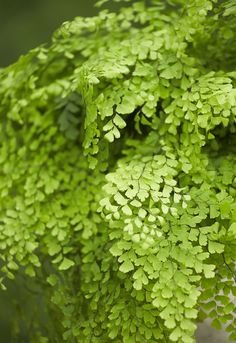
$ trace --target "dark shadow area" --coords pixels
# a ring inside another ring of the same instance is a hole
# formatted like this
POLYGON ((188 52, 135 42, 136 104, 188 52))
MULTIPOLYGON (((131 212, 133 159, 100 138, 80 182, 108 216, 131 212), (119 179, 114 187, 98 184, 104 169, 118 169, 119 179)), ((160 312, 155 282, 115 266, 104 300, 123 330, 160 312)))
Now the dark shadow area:
POLYGON ((31 49, 41 44, 49 41, 52 34, 64 21, 71 20, 76 16, 93 16, 98 11, 94 8, 95 0, 42 0, 38 1, 22 0, 21 1, 15 0, 8 1, 0 0, 1 9, 0 14, 0 45, 1 49, 0 56, 0 67, 3 67, 16 61, 20 55, 27 53, 31 49))
POLYGON ((31 339, 41 335, 50 339, 54 336, 54 332, 48 332, 48 327, 47 323, 50 321, 50 317, 46 309, 47 309, 44 298, 44 295, 42 291, 42 286, 33 279, 25 276, 23 273, 17 273, 15 280, 6 280, 7 291, 0 290, 0 343, 32 343, 31 339), (29 333, 32 335, 29 338, 29 333))

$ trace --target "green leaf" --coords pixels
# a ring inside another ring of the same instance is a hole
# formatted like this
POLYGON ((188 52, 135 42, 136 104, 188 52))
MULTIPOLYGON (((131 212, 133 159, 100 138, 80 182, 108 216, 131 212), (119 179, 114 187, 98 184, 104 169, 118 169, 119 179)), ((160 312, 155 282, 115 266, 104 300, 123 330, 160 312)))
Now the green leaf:
POLYGON ((104 131, 108 131, 112 130, 113 126, 114 126, 112 120, 108 121, 107 123, 103 128, 104 131))
POLYGON ((206 278, 213 278, 215 275, 214 271, 215 267, 214 265, 204 265, 204 273, 206 278))
POLYGON ((218 330, 221 330, 222 326, 219 320, 219 319, 216 318, 212 321, 211 326, 218 330))
POLYGON ((207 245, 207 236, 201 233, 200 232, 199 239, 199 244, 203 246, 207 245))
POLYGON ((138 208, 142 206, 142 203, 139 201, 135 199, 131 201, 130 204, 131 205, 138 208))
POLYGON ((108 142, 112 143, 114 140, 114 135, 112 130, 108 132, 104 135, 104 137, 108 142))
POLYGON ((219 215, 219 213, 218 208, 219 210, 218 206, 212 205, 210 207, 210 218, 211 218, 213 219, 218 217, 219 215))
POLYGON ((232 332, 229 336, 229 340, 235 341, 236 339, 236 333, 234 332, 232 332))
POLYGON ((186 317, 191 319, 192 317, 193 319, 197 318, 198 312, 196 309, 186 309, 185 311, 186 317))
POLYGON ((147 214, 146 210, 145 210, 142 208, 140 208, 138 212, 138 216, 143 219, 145 218, 147 214))
POLYGON ((118 256, 122 255, 123 249, 120 248, 116 245, 118 244, 114 244, 109 250, 113 256, 118 256))
POLYGON ((67 258, 64 258, 59 267, 59 270, 67 270, 76 264, 71 260, 67 258))
POLYGON ((222 216, 223 219, 228 218, 229 212, 230 214, 231 205, 229 201, 226 200, 224 201, 220 204, 220 209, 222 216))
POLYGON ((199 115, 197 120, 198 124, 201 128, 206 128, 208 127, 208 123, 209 115, 199 115))
POLYGON ((179 340, 181 338, 182 334, 182 332, 180 328, 178 327, 176 327, 172 332, 169 337, 170 339, 171 340, 175 342, 179 340))
POLYGON ((49 249, 48 247, 48 252, 50 256, 54 256, 55 255, 61 251, 61 247, 60 245, 55 243, 56 242, 50 242, 49 249))
POLYGON ((134 281, 133 286, 136 290, 141 290, 143 285, 142 280, 140 279, 138 279, 134 281))
POLYGON ((58 280, 56 276, 57 275, 52 274, 47 278, 47 282, 52 286, 55 286, 57 284, 58 280))
POLYGON ((166 321, 165 319, 165 323, 164 321, 166 327, 169 329, 172 329, 176 327, 176 323, 174 318, 173 317, 169 317, 166 321))
POLYGON ((192 241, 196 241, 199 234, 199 230, 195 229, 191 229, 189 235, 189 240, 192 241))
POLYGON ((122 129, 126 126, 126 122, 117 114, 116 114, 113 120, 114 124, 116 125, 121 129, 122 129))
POLYGON ((119 192, 117 192, 114 197, 114 200, 120 205, 126 205, 128 201, 128 200, 123 197, 119 192))
POLYGON ((228 230, 228 233, 234 235, 232 236, 236 237, 236 223, 232 223, 234 224, 231 224, 228 230))
POLYGON ((192 321, 192 320, 187 319, 183 319, 180 324, 180 326, 183 330, 192 332, 195 331, 196 327, 196 326, 192 321))
POLYGON ((120 265, 119 270, 124 273, 127 273, 134 269, 134 265, 133 264, 130 260, 127 260, 125 261, 120 265))
POLYGON ((216 253, 220 253, 224 252, 224 245, 220 243, 212 241, 209 241, 208 246, 209 251, 211 254, 216 253))
POLYGON ((132 215, 132 211, 128 205, 126 205, 122 207, 122 210, 125 215, 130 216, 132 215))
POLYGON ((162 290, 162 294, 163 298, 172 298, 173 294, 172 290, 167 287, 166 287, 162 290))
POLYGON ((233 312, 235 308, 235 304, 231 303, 230 303, 224 307, 224 313, 228 314, 233 312))
POLYGON ((123 99, 122 103, 117 106, 116 111, 120 114, 126 114, 133 113, 135 109, 135 105, 132 101, 124 100, 123 99))

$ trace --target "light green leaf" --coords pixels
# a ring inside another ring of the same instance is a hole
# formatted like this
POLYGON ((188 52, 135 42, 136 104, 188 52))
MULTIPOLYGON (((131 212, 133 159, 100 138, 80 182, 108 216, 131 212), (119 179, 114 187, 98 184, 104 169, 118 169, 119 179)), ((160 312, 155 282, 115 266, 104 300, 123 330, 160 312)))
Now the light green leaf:
POLYGON ((211 254, 216 253, 222 253, 224 250, 224 245, 220 243, 212 241, 209 241, 208 245, 208 249, 211 254))
POLYGON ((122 210, 125 215, 130 216, 132 215, 132 211, 128 205, 126 205, 122 207, 122 210))
POLYGON ((119 268, 120 271, 124 273, 127 273, 134 269, 134 265, 133 264, 130 260, 127 260, 123 262, 119 268))
POLYGON ((116 114, 114 118, 113 119, 114 124, 116 125, 121 129, 122 129, 126 126, 126 122, 122 119, 122 117, 117 114, 116 114))
POLYGON ((67 270, 76 264, 71 260, 67 258, 64 258, 59 267, 59 270, 67 270))

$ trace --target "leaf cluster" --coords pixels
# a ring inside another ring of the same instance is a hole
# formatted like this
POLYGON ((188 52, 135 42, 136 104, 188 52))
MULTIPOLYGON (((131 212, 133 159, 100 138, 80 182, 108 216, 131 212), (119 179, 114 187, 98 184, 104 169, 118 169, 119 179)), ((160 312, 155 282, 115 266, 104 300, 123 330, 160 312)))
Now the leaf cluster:
POLYGON ((235 40, 235 23, 232 19, 234 9, 215 0, 132 1, 122 7, 115 13, 102 9, 97 17, 77 19, 64 23, 53 36, 51 45, 38 47, 19 59, 14 65, 0 71, 1 120, 0 167, 0 239, 2 286, 19 275, 27 275, 41 283, 51 321, 43 331, 38 322, 30 332, 31 342, 126 342, 168 342, 193 343, 197 322, 207 317, 212 319, 212 325, 218 329, 225 324, 231 340, 235 340, 236 331, 235 286, 236 236, 236 78, 234 45, 229 43, 235 40))

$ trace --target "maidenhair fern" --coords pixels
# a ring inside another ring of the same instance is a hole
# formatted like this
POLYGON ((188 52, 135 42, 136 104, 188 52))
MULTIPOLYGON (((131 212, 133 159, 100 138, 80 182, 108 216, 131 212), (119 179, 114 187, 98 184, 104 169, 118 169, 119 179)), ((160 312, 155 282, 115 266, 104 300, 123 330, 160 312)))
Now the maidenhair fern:
MULTIPOLYGON (((49 319, 42 327, 36 315, 33 326, 28 329, 29 342, 59 342, 104 343, 113 341, 118 343, 193 342, 197 323, 207 317, 212 319, 212 325, 217 328, 225 327, 230 339, 236 340, 235 277, 236 245, 236 40, 235 5, 233 1, 185 0, 151 1, 125 1, 115 13, 100 9, 99 15, 92 18, 78 18, 64 24, 54 35, 50 47, 43 46, 33 50, 13 65, 1 71, 0 92, 1 99, 0 188, 1 199, 0 218, 1 281, 4 289, 11 280, 35 280, 45 301, 44 310, 49 319)), ((99 5, 104 6, 107 1, 101 1, 99 5)), ((19 335, 19 328, 13 331, 19 335)))

